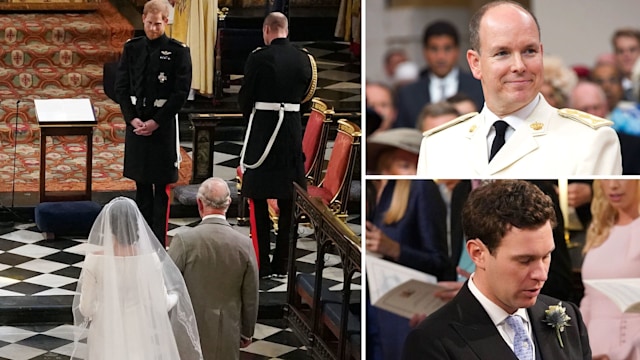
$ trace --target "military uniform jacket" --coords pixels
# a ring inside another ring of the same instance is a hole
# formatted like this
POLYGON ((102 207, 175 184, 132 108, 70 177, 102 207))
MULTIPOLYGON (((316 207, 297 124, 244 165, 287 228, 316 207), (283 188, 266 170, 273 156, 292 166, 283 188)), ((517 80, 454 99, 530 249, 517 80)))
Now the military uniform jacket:
POLYGON ((524 124, 518 127, 489 164, 488 158, 487 135, 492 125, 489 121, 485 121, 484 113, 466 115, 426 132, 421 144, 417 175, 435 178, 478 178, 491 177, 524 178, 555 178, 567 176, 620 175, 622 171, 620 145, 618 138, 614 130, 610 128, 610 121, 571 109, 558 110, 547 103, 543 97, 539 94, 539 102, 524 124))
POLYGON ((174 235, 168 253, 184 277, 191 299, 196 317, 204 360, 231 360, 239 358, 239 343, 241 334, 249 339, 253 336, 258 312, 258 275, 257 262, 251 239, 232 229, 226 220, 214 217, 205 219, 193 229, 174 235))
MULTIPOLYGON (((239 103, 247 122, 255 102, 284 103, 300 104, 315 89, 314 76, 315 64, 311 62, 308 53, 294 46, 285 38, 273 39, 271 45, 256 50, 247 58, 243 84, 239 93, 239 103)), ((302 128, 300 112, 285 112, 283 122, 269 154, 261 166, 255 169, 246 169, 243 178, 242 191, 244 196, 255 199, 278 198, 284 199, 293 197, 293 180, 305 187, 304 172, 304 156, 302 150, 302 128)), ((245 153, 245 163, 254 164, 263 153, 267 143, 278 122, 278 112, 257 110, 255 114, 245 153)))
POLYGON ((186 101, 191 85, 192 68, 189 47, 164 35, 157 39, 150 40, 145 36, 135 38, 126 42, 118 68, 115 89, 126 125, 125 146, 124 176, 138 182, 164 184, 175 182, 178 178, 177 162, 175 116, 186 101), (149 136, 141 136, 133 133, 133 127, 130 123, 135 117, 145 121, 152 119, 160 126, 149 136), (135 105, 132 101, 132 96, 136 98, 135 105))

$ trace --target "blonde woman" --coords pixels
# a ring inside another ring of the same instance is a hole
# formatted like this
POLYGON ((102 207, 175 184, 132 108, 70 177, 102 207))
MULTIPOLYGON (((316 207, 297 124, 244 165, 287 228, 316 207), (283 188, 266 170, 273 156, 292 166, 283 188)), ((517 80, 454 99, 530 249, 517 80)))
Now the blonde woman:
MULTIPOLYGON (((640 278, 640 180, 595 180, 593 185, 594 195, 591 207, 593 218, 587 233, 587 239, 584 249, 585 257, 582 268, 582 276, 584 280, 619 278, 640 278)), ((640 314, 622 313, 617 306, 605 295, 585 284, 585 295, 581 303, 581 310, 588 330, 590 343, 594 359, 629 360, 640 359, 640 314)))
MULTIPOLYGON (((437 185, 431 180, 385 180, 379 180, 380 187, 375 207, 366 223, 366 251, 378 254, 391 261, 440 277, 448 267, 446 237, 446 210, 437 185)), ((372 359, 393 360, 400 358, 403 343, 410 330, 409 320, 381 309, 368 306, 367 317, 368 334, 367 339, 368 346, 380 346, 377 350, 367 351, 367 357, 372 359)))

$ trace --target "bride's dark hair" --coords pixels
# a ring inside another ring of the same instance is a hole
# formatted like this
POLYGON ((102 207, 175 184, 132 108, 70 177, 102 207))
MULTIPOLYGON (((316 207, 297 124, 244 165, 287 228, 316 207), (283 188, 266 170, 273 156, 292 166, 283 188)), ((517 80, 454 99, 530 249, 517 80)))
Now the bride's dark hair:
POLYGON ((109 205, 109 220, 113 235, 118 243, 121 245, 132 245, 138 242, 139 238, 139 227, 136 218, 136 205, 124 198, 120 197, 113 200, 109 205))

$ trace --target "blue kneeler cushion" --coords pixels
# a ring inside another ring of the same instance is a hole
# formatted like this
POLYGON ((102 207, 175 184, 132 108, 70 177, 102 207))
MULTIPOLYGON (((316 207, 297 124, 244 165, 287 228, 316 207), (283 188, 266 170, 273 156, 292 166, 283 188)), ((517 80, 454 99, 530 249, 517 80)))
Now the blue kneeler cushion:
POLYGON ((35 210, 35 222, 40 231, 48 234, 47 238, 50 238, 49 234, 62 235, 88 235, 94 222, 101 210, 101 206, 97 203, 92 201, 67 201, 65 202, 50 202, 40 203, 35 210))

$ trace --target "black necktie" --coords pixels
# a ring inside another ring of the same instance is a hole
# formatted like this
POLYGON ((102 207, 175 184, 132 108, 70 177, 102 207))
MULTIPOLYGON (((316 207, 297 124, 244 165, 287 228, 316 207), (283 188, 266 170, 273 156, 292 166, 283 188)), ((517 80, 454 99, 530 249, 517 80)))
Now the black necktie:
POLYGON ((497 120, 493 125, 495 129, 496 133, 495 137, 492 144, 490 152, 489 161, 490 162, 496 154, 505 143, 505 137, 506 129, 510 126, 506 122, 502 120, 497 120))

